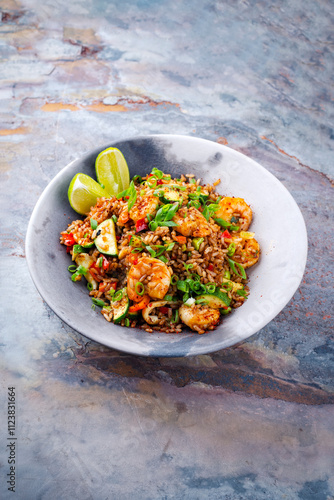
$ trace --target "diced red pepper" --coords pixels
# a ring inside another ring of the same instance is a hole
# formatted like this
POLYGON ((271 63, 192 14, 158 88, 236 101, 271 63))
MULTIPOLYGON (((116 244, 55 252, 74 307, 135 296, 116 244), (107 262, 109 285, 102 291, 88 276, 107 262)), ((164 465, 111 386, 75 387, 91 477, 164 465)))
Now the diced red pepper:
POLYGON ((117 282, 113 282, 109 285, 111 285, 111 289, 112 287, 115 291, 117 287, 117 282))
POLYGON ((141 219, 140 218, 137 222, 136 220, 136 232, 139 232, 148 229, 148 224, 145 218, 141 219))
POLYGON ((101 282, 99 285, 99 292, 104 292, 107 285, 107 283, 105 282, 101 282))
POLYGON ((125 199, 128 200, 129 198, 129 196, 125 196, 125 199))
POLYGON ((73 233, 69 233, 64 236, 64 242, 66 246, 72 246, 77 243, 76 242, 74 238, 73 233))
POLYGON ((102 262, 102 266, 105 271, 108 270, 109 266, 109 262, 107 258, 104 256, 102 256, 103 261, 102 262))
POLYGON ((214 268, 213 264, 209 264, 207 268, 209 271, 213 271, 214 269, 214 268))
POLYGON ((121 238, 121 236, 117 235, 116 234, 116 239, 118 242, 121 238))
POLYGON ((164 182, 160 179, 158 180, 157 181, 157 185, 162 185, 163 183, 164 182))
POLYGON ((230 233, 229 234, 228 230, 225 230, 222 235, 223 238, 226 239, 231 239, 232 237, 230 233))
POLYGON ((166 307, 160 307, 159 309, 160 313, 166 315, 168 313, 168 309, 170 308, 166 307))
POLYGON ((66 250, 67 254, 69 254, 73 248, 73 246, 66 246, 66 250))

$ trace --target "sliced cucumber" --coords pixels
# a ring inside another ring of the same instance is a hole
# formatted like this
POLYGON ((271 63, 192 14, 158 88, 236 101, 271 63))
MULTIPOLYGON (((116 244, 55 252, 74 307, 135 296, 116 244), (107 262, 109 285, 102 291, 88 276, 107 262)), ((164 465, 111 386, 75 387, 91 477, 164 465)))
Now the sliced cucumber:
POLYGON ((129 299, 125 288, 123 289, 122 290, 123 294, 121 300, 113 302, 111 302, 111 304, 113 311, 114 315, 113 316, 114 323, 118 323, 127 316, 129 308, 129 299))
MULTIPOLYGON (((78 266, 82 265, 81 266, 88 270, 93 263, 94 263, 94 259, 89 254, 85 253, 80 253, 75 256, 75 261, 78 266)), ((91 284, 95 291, 98 287, 98 283, 92 276, 89 271, 84 275, 87 281, 87 282, 91 284)))
POLYGON ((114 257, 118 256, 118 252, 114 221, 111 219, 107 219, 98 226, 96 230, 96 237, 94 242, 98 251, 106 255, 114 256, 114 257))
MULTIPOLYGON (((94 243, 94 241, 90 241, 84 244, 80 243, 79 243, 83 248, 88 249, 92 247, 93 247, 94 243)), ((88 239, 87 238, 79 240, 80 241, 84 242, 84 241, 88 239)))
POLYGON ((212 294, 203 294, 199 296, 196 297, 196 302, 200 301, 199 303, 204 303, 207 305, 211 308, 216 309, 221 309, 221 308, 225 309, 229 306, 231 301, 227 294, 222 292, 218 291, 216 291, 212 294))
POLYGON ((182 202, 183 198, 181 194, 179 192, 171 190, 167 190, 166 192, 165 190, 161 198, 164 203, 169 203, 182 202))

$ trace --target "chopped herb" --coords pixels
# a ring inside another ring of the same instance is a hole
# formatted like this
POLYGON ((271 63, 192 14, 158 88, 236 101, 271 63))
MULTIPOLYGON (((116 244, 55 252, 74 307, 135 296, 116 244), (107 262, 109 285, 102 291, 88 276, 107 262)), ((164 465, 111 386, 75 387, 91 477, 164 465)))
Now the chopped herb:
POLYGON ((166 257, 162 256, 160 256, 159 259, 160 260, 166 264, 168 263, 168 259, 166 257))
POLYGON ((171 323, 177 323, 179 320, 179 311, 177 308, 175 311, 175 314, 171 321, 171 323))
POLYGON ((191 269, 195 266, 191 263, 189 264, 184 264, 184 266, 187 272, 189 272, 189 269, 191 269))
POLYGON ((103 258, 101 257, 100 256, 97 262, 99 268, 100 267, 101 268, 103 264, 103 258))
POLYGON ((209 294, 211 294, 215 292, 216 286, 216 285, 211 283, 206 285, 206 289, 209 294))
POLYGON ((192 243, 195 249, 196 250, 198 251, 201 245, 204 241, 204 238, 202 237, 200 238, 194 238, 192 241, 192 243))
POLYGON ((112 217, 111 217, 114 223, 117 223, 118 219, 116 215, 112 215, 112 217))
POLYGON ((227 255, 230 257, 232 257, 234 254, 236 250, 236 246, 235 243, 231 242, 227 250, 227 255))
POLYGON ((77 244, 73 246, 73 253, 74 255, 85 252, 85 248, 78 244, 77 244))
POLYGON ((120 290, 119 290, 114 294, 112 300, 114 301, 112 302, 120 301, 123 297, 123 289, 122 289, 120 290))
POLYGON ((229 264, 231 268, 234 273, 240 276, 244 279, 247 279, 247 276, 244 269, 242 265, 228 258, 227 259, 229 264), (236 266, 239 268, 240 272, 240 274, 237 270, 235 266, 236 266))
POLYGON ((90 224, 92 229, 95 230, 97 229, 98 225, 97 221, 95 219, 91 218, 90 220, 90 224))
POLYGON ((178 282, 178 277, 176 275, 172 275, 171 279, 170 281, 172 285, 176 285, 178 282))
POLYGON ((128 188, 122 192, 116 195, 117 199, 123 198, 128 196, 128 211, 130 211, 134 205, 136 201, 137 197, 137 193, 133 180, 132 180, 128 188))
POLYGON ((244 289, 240 289, 236 291, 237 295, 242 296, 246 298, 247 298, 247 293, 244 289))
POLYGON ((87 289, 90 291, 92 291, 93 287, 91 283, 88 282, 87 285, 87 289))
POLYGON ((102 307, 106 306, 106 304, 103 300, 95 298, 92 298, 92 300, 93 304, 98 306, 102 307))
POLYGON ((145 288, 144 287, 143 283, 138 281, 135 285, 135 290, 136 294, 140 296, 144 295, 145 288))
POLYGON ((214 218, 214 220, 217 224, 221 226, 225 229, 229 229, 232 231, 237 231, 239 230, 239 226, 232 225, 232 224, 221 218, 214 218))
POLYGON ((77 266, 75 265, 71 265, 68 267, 68 271, 72 273, 75 273, 77 269, 77 266))
POLYGON ((79 265, 73 275, 72 273, 71 279, 74 283, 76 280, 76 278, 80 275, 86 275, 87 273, 87 269, 80 265, 79 265))
POLYGON ((133 177, 133 181, 136 183, 141 183, 142 181, 142 177, 140 175, 136 175, 133 177))
POLYGON ((124 326, 129 327, 130 326, 130 322, 129 318, 125 318, 124 321, 124 326))

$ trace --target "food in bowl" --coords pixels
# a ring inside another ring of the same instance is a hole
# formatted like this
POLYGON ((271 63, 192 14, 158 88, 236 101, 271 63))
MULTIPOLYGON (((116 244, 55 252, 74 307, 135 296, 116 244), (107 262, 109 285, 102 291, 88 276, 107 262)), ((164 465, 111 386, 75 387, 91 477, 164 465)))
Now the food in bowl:
POLYGON ((73 221, 61 235, 60 242, 64 244, 74 263, 69 268, 73 282, 86 280, 93 307, 98 306, 106 320, 127 327, 142 328, 148 332, 161 331, 168 333, 179 333, 185 325, 200 334, 213 330, 225 316, 243 304, 249 293, 246 269, 256 264, 260 255, 260 247, 254 236, 249 230, 252 220, 252 210, 244 199, 220 195, 215 191, 219 181, 211 185, 201 185, 200 180, 189 174, 174 178, 154 167, 152 172, 144 177, 136 175, 131 181, 128 188, 110 197, 100 197, 84 219, 73 221))

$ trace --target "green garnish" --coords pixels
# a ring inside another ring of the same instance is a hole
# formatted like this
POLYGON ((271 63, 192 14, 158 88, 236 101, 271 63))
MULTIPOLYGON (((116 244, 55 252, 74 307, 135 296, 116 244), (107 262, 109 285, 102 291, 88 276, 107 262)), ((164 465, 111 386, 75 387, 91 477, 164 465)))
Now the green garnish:
POLYGON ((160 256, 159 259, 160 260, 166 264, 168 263, 168 259, 164 256, 160 256))
POLYGON ((103 307, 107 305, 103 300, 95 298, 92 298, 92 300, 93 304, 98 306, 103 307))
POLYGON ((136 201, 137 197, 137 193, 133 180, 132 180, 129 186, 129 188, 118 194, 116 195, 117 199, 123 198, 127 198, 128 200, 128 211, 130 211, 134 205, 136 201))
POLYGON ((95 219, 91 218, 90 221, 91 228, 94 230, 97 229, 98 225, 98 223, 95 219))
POLYGON ((75 273, 77 269, 77 266, 75 265, 71 265, 68 267, 68 271, 72 273, 75 273))
POLYGON ((130 323, 130 322, 129 318, 125 318, 124 321, 124 326, 129 327, 130 323))
POLYGON ((204 238, 202 237, 200 238, 194 238, 192 241, 192 243, 194 247, 197 251, 199 250, 200 246, 204 241, 204 238))
POLYGON ((85 252, 85 248, 78 244, 77 244, 73 246, 73 253, 74 255, 85 252))
POLYGON ((211 294, 215 292, 216 286, 215 284, 210 284, 212 283, 206 285, 206 289, 209 294, 211 294))
POLYGON ((244 289, 240 289, 236 291, 237 295, 242 296, 246 298, 247 298, 247 293, 244 289))
POLYGON ((190 268, 191 269, 195 266, 191 263, 189 264, 184 264, 185 269, 188 273, 190 268))
POLYGON ((239 226, 232 225, 232 224, 221 218, 214 218, 214 220, 217 224, 221 226, 225 229, 229 229, 232 231, 237 231, 239 230, 239 226))
POLYGON ((172 285, 176 285, 178 281, 178 277, 176 275, 172 275, 171 278, 170 282, 172 285))
POLYGON ((236 246, 235 243, 231 242, 227 250, 227 255, 230 257, 232 257, 234 254, 236 250, 236 246))
POLYGON ((164 227, 162 226, 173 227, 178 225, 174 222, 172 220, 179 208, 179 203, 173 204, 167 204, 161 207, 157 212, 154 220, 149 223, 149 227, 153 232, 158 227, 164 227))
POLYGON ((116 215, 112 215, 112 217, 111 217, 114 223, 117 223, 118 219, 116 215))
POLYGON ((113 302, 120 301, 123 297, 123 289, 119 290, 114 294, 112 298, 113 302))
MULTIPOLYGON (((87 273, 87 269, 80 265, 79 265, 73 275, 72 273, 71 279, 74 283, 79 275, 86 275, 87 273)), ((71 271, 69 272, 74 272, 72 271, 71 271)))
POLYGON ((171 320, 171 323, 177 323, 179 320, 179 310, 177 309, 176 308, 175 315, 171 320))
POLYGON ((247 276, 244 269, 242 265, 228 258, 227 259, 229 264, 231 268, 234 273, 240 276, 244 279, 247 279, 247 276), (240 272, 240 274, 237 270, 235 266, 236 266, 239 268, 240 272))
POLYGON ((103 259, 104 258, 100 257, 99 258, 97 261, 98 267, 100 267, 101 268, 103 264, 103 259))
POLYGON ((90 292, 93 288, 92 284, 88 282, 87 284, 87 288, 90 292))
POLYGON ((133 177, 133 181, 137 183, 141 183, 142 181, 142 177, 140 175, 136 175, 133 177))
POLYGON ((145 288, 144 287, 143 283, 138 281, 135 285, 135 290, 136 294, 140 296, 144 295, 145 288))

